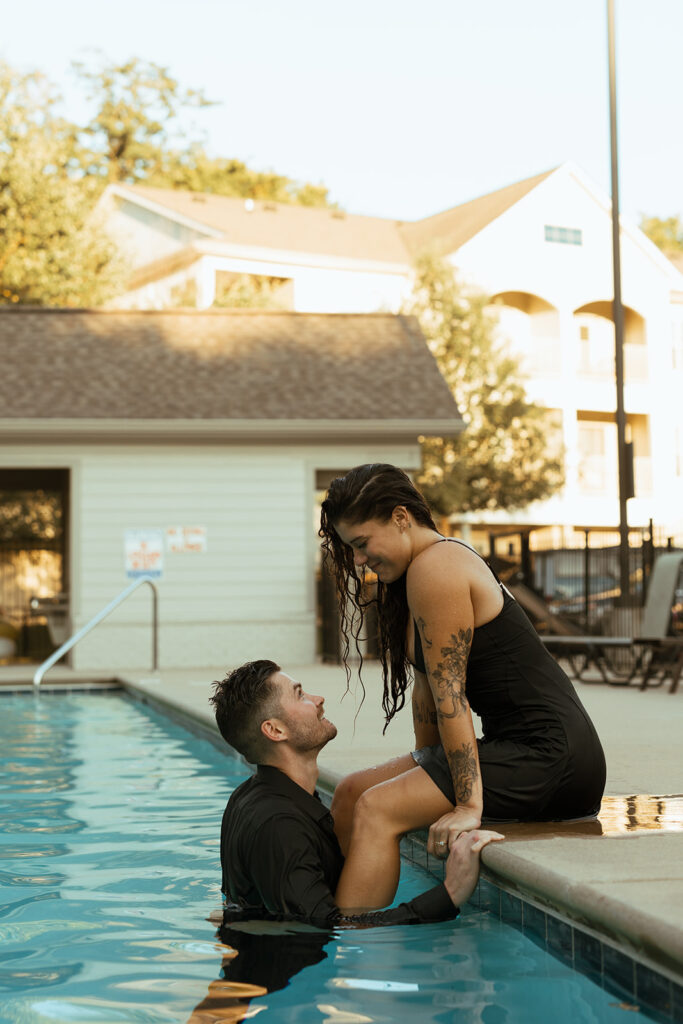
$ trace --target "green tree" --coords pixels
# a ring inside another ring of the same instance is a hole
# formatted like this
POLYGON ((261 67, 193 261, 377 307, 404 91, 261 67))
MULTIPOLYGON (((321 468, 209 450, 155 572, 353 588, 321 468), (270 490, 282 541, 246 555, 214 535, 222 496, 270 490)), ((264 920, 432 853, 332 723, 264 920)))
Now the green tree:
POLYGON ((97 192, 88 181, 77 178, 78 150, 74 127, 58 116, 59 97, 44 77, 37 73, 21 74, 0 63, 0 238, 0 304, 17 303, 60 306, 85 306, 101 304, 119 288, 123 271, 114 246, 91 215, 97 192))
MULTIPOLYGON (((59 115, 61 96, 40 72, 21 74, 0 61, 0 302, 72 307, 101 305, 123 289, 126 273, 124 262, 93 211, 100 194, 108 182, 126 181, 237 196, 323 206, 329 204, 325 187, 299 183, 273 172, 254 172, 239 160, 208 157, 199 142, 186 141, 181 115, 188 108, 201 108, 210 104, 200 91, 183 89, 164 67, 136 59, 114 65, 101 58, 95 67, 79 63, 74 67, 93 104, 94 114, 85 126, 74 125, 59 115)), ((271 304, 274 299, 252 288, 255 305, 271 304)), ((243 286, 238 297, 242 305, 248 304, 249 289, 243 286)))
POLYGON ((235 197, 320 207, 336 208, 336 204, 330 203, 328 190, 324 186, 297 182, 283 175, 272 172, 254 171, 241 161, 236 159, 209 157, 199 143, 195 143, 182 150, 170 150, 161 154, 158 165, 145 176, 144 183, 153 187, 186 189, 191 191, 235 197))
POLYGON ((415 286, 409 312, 417 315, 429 345, 466 421, 466 429, 456 437, 423 439, 422 447, 423 465, 419 483, 432 507, 440 514, 501 509, 517 509, 552 495, 563 485, 563 453, 548 411, 527 398, 518 361, 496 335, 496 321, 489 311, 489 297, 479 292, 461 287, 449 263, 433 254, 425 254, 417 261, 415 286))
POLYGON ((640 226, 641 230, 669 257, 683 253, 683 223, 677 215, 664 219, 642 216, 640 226))
POLYGON ((107 182, 137 182, 158 171, 165 153, 171 148, 175 130, 184 135, 181 125, 182 113, 187 108, 197 109, 213 105, 201 91, 182 88, 165 67, 136 58, 120 63, 111 63, 100 51, 92 65, 82 61, 72 61, 72 69, 94 107, 93 117, 78 131, 82 148, 80 157, 84 173, 107 182))
POLYGON ((134 58, 120 64, 108 62, 101 52, 92 65, 78 60, 71 65, 95 109, 92 118, 79 132, 81 147, 80 159, 85 172, 105 183, 115 182, 142 183, 155 187, 185 189, 198 192, 316 206, 329 206, 328 191, 324 186, 297 182, 283 175, 268 171, 254 171, 237 158, 209 157, 199 139, 189 137, 183 118, 187 110, 197 110, 215 105, 201 91, 183 88, 164 66, 134 58))

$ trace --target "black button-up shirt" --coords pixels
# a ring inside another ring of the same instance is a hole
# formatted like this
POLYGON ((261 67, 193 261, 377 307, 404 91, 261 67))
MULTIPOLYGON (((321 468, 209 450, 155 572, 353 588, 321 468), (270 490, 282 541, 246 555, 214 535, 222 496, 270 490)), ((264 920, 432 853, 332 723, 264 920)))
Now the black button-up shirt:
POLYGON ((344 917, 335 903, 334 895, 344 861, 333 827, 332 817, 315 792, 313 796, 275 767, 260 765, 255 775, 238 787, 230 798, 223 816, 221 838, 222 888, 229 902, 227 916, 239 909, 240 915, 269 913, 275 916, 309 921, 324 926, 363 926, 433 922, 453 918, 458 914, 443 884, 393 909, 344 917))

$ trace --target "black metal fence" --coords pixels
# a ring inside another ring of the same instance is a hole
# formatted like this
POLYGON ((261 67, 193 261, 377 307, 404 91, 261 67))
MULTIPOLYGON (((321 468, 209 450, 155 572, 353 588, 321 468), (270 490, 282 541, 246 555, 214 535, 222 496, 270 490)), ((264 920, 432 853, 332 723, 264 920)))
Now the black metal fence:
MULTIPOLYGON (((683 550, 683 537, 674 537, 651 526, 631 530, 629 536, 629 573, 630 593, 622 600, 620 581, 620 551, 617 536, 601 530, 583 530, 581 546, 556 548, 532 547, 533 539, 528 536, 522 544, 520 557, 515 559, 499 555, 500 538, 490 537, 490 554, 506 582, 522 584, 543 601, 551 615, 558 616, 586 634, 610 636, 638 634, 652 569, 659 553, 683 550)), ((679 583, 672 611, 674 631, 683 631, 683 578, 679 583)), ((537 623, 541 632, 545 625, 537 623)))
MULTIPOLYGON (((507 585, 524 588, 524 606, 540 633, 556 633, 558 623, 566 624, 568 631, 590 635, 613 636, 638 636, 652 568, 660 552, 683 550, 683 536, 673 537, 652 526, 630 531, 629 566, 630 593, 626 601, 622 600, 620 585, 620 552, 617 534, 599 530, 583 530, 579 536, 581 543, 575 547, 535 547, 533 534, 517 533, 517 543, 510 544, 511 534, 489 535, 489 559, 507 585)), ((338 602, 333 579, 323 569, 318 579, 318 655, 325 661, 340 662, 341 656, 338 602)), ((364 657, 376 657, 378 653, 376 617, 371 608, 365 625, 361 647, 364 657)), ((683 634, 683 573, 678 584, 672 608, 672 632, 683 634)), ((619 649, 613 655, 616 668, 628 669, 634 653, 619 649)), ((370 597, 374 583, 369 581, 366 585, 370 597)), ((351 658, 356 653, 352 643, 351 658)))

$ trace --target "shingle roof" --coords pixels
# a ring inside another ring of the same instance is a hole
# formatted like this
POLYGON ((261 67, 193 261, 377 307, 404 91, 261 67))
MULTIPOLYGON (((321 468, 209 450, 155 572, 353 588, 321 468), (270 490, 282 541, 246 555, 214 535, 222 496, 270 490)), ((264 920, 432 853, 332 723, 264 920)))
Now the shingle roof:
POLYGON ((210 194, 179 190, 125 185, 116 187, 116 194, 123 196, 127 194, 154 203, 223 235, 225 240, 234 244, 310 253, 404 265, 409 263, 409 255, 394 220, 348 214, 330 209, 254 200, 250 210, 245 200, 210 194))
POLYGON ((54 310, 14 307, 0 309, 0 419, 61 420, 248 420, 365 421, 400 420, 413 425, 416 433, 427 432, 430 421, 447 419, 455 432, 460 426, 458 411, 414 318, 383 314, 306 314, 253 311, 120 311, 54 310))
POLYGON ((414 222, 405 222, 399 227, 407 248, 413 257, 428 246, 443 254, 454 252, 467 241, 520 200, 554 172, 555 168, 540 174, 523 180, 427 218, 414 222))

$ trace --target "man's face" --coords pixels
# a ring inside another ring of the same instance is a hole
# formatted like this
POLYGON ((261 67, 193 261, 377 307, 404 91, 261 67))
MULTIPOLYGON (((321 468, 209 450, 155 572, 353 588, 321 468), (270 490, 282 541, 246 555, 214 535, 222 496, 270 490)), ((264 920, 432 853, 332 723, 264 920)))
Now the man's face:
POLYGON ((288 742, 293 749, 303 752, 320 749, 337 735, 337 727, 324 717, 324 697, 305 693, 301 684, 283 672, 278 672, 271 679, 279 690, 280 712, 277 716, 286 729, 288 742))

